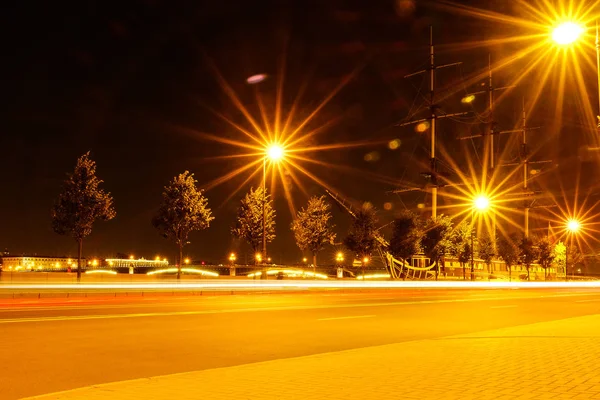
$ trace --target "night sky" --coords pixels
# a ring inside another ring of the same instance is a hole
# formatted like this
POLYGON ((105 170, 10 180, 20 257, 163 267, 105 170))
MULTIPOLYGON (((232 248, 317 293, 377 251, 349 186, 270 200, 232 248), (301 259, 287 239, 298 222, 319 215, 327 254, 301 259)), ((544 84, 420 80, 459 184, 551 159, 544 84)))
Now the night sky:
MULTIPOLYGON (((241 152, 236 148, 207 140, 194 131, 242 140, 244 136, 213 114, 212 109, 251 129, 220 86, 215 71, 219 71, 258 120, 256 90, 272 110, 283 59, 285 63, 283 110, 289 109, 302 86, 306 89, 298 105, 298 116, 308 115, 342 80, 356 74, 306 128, 316 127, 334 118, 338 120, 304 145, 324 145, 338 142, 371 141, 365 147, 309 153, 305 156, 397 180, 398 184, 424 184, 419 176, 427 157, 427 138, 410 128, 392 126, 406 118, 416 97, 416 106, 422 105, 425 83, 418 79, 404 80, 403 75, 424 67, 427 60, 428 25, 434 24, 441 63, 463 61, 463 66, 438 73, 439 87, 462 85, 463 78, 486 68, 488 53, 501 58, 515 49, 508 45, 457 51, 454 45, 508 34, 511 28, 442 12, 434 3, 402 1, 188 1, 174 2, 156 0, 115 2, 82 0, 77 2, 16 2, 2 11, 3 42, 0 180, 0 245, 12 254, 75 255, 76 241, 52 233, 49 213, 66 174, 73 169, 77 157, 90 150, 105 188, 114 195, 117 217, 109 222, 99 222, 83 245, 87 256, 110 257, 119 252, 149 258, 159 255, 174 259, 175 246, 158 235, 149 222, 160 201, 162 188, 174 175, 190 169, 202 187, 248 161, 206 159, 241 152), (246 84, 247 76, 265 72, 269 78, 256 87, 246 84), (392 152, 384 142, 400 138, 402 145, 392 152), (376 155, 366 162, 366 154, 376 155)), ((229 231, 234 222, 238 201, 251 184, 260 184, 256 178, 224 203, 246 178, 245 174, 205 192, 216 219, 208 230, 193 235, 186 253, 195 260, 223 262, 230 251, 239 252, 241 262, 246 248, 232 239, 229 231)), ((364 174, 306 164, 309 171, 354 201, 371 201, 379 210, 382 223, 389 221, 397 211, 427 201, 425 193, 415 193, 400 197, 389 193, 396 185, 377 181, 364 174), (392 202, 392 210, 384 210, 384 202, 392 202)), ((585 135, 577 133, 583 118, 573 105, 565 105, 564 126, 531 139, 543 158, 559 160, 549 182, 561 180, 570 186, 585 135), (557 145, 561 138, 573 139, 557 145)), ((275 192, 278 237, 269 249, 276 261, 296 262, 302 258, 289 229, 291 218, 281 187, 275 192)), ((460 163, 482 149, 479 142, 457 142, 458 135, 481 132, 482 124, 442 122, 441 144, 460 163)), ((505 130, 517 126, 521 97, 529 92, 536 79, 527 79, 498 108, 498 119, 505 130)), ((531 117, 533 125, 552 126, 552 86, 542 94, 531 117)), ((473 5, 505 13, 520 12, 502 1, 471 1, 473 5)), ((346 234, 350 220, 344 212, 333 207, 339 240, 346 234)), ((510 84, 522 64, 517 63, 496 76, 500 86, 510 84)), ((322 187, 305 177, 301 179, 309 195, 325 194, 322 187)), ((297 209, 308 199, 297 187, 292 190, 297 209)), ((445 109, 448 113, 461 111, 460 94, 445 109)), ((508 139, 501 139, 500 147, 508 146, 508 139)))

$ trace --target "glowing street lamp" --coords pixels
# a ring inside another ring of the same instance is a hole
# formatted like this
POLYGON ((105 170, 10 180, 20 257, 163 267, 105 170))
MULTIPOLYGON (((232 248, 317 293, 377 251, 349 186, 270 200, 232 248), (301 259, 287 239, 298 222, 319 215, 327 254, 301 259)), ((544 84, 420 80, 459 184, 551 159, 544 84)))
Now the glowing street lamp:
POLYGON ((484 195, 480 195, 474 199, 473 204, 474 208, 479 211, 486 211, 489 209, 490 205, 490 201, 488 197, 484 195))
POLYGON ((581 225, 579 221, 572 219, 570 219, 567 223, 567 230, 572 233, 577 233, 581 227, 581 225))
POLYGON ((184 261, 185 264, 189 264, 190 263, 190 259, 189 258, 185 258, 184 261))
MULTIPOLYGON (((586 29, 582 24, 572 21, 565 21, 554 27, 551 32, 551 37, 555 44, 563 47, 575 45, 583 35, 586 29)), ((596 68, 598 88, 598 114, 600 113, 600 43, 598 27, 598 23, 596 20, 596 36, 595 40, 596 54, 596 68)), ((597 118, 597 127, 600 132, 600 114, 597 118)))
POLYGON ((231 253, 229 257, 229 261, 233 264, 234 264, 237 258, 235 254, 236 253, 231 253))
POLYGON ((338 252, 336 255, 336 262, 340 263, 344 261, 344 257, 342 252, 338 252))
POLYGON ((584 32, 585 31, 584 27, 577 23, 571 21, 567 21, 560 24, 553 29, 551 37, 554 42, 562 46, 569 45, 577 41, 584 32))
MULTIPOLYGON (((267 160, 273 163, 276 163, 283 159, 285 155, 285 150, 283 146, 277 143, 270 143, 265 149, 265 154, 263 160, 263 206, 262 204, 263 212, 262 224, 263 226, 263 233, 262 237, 263 241, 262 246, 262 257, 266 258, 267 254, 266 249, 266 168, 267 160)), ((266 274, 262 274, 261 276, 266 278, 266 274)))
MULTIPOLYGON (((581 228, 581 224, 578 220, 574 219, 569 219, 566 224, 566 229, 569 236, 567 239, 572 239, 572 235, 578 234, 581 228)), ((565 240, 565 281, 569 280, 568 279, 568 264, 569 240, 565 240)), ((573 273, 574 276, 574 270, 573 273)))

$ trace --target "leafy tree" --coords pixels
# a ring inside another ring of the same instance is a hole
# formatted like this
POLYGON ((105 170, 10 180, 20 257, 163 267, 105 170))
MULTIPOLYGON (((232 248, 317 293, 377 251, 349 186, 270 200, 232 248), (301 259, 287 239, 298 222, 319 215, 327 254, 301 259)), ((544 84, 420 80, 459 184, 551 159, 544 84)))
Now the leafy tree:
POLYGON ((530 267, 538 258, 538 254, 537 250, 534 246, 533 241, 529 238, 523 237, 519 244, 519 254, 520 262, 526 267, 527 273, 527 280, 530 280, 530 267))
POLYGON ((465 266, 471 259, 472 252, 471 241, 472 227, 466 222, 462 222, 451 232, 449 239, 449 246, 448 251, 452 256, 457 258, 463 270, 463 279, 466 279, 466 275, 465 266))
POLYGON ((507 237, 500 237, 498 241, 498 255, 504 262, 506 266, 509 273, 509 281, 511 278, 512 266, 516 264, 519 260, 518 237, 516 233, 512 233, 507 237))
POLYGON ((435 219, 430 218, 425 225, 425 229, 421 243, 424 252, 427 257, 437 265, 436 274, 440 272, 440 263, 446 253, 450 247, 450 240, 452 233, 452 221, 448 216, 441 215, 435 219))
POLYGON ((566 248, 565 244, 561 241, 560 241, 554 245, 553 254, 554 261, 556 265, 557 269, 557 273, 560 270, 565 272, 565 276, 566 274, 566 248))
POLYGON ((96 175, 96 163, 89 158, 89 151, 78 159, 73 173, 68 176, 63 185, 62 190, 52 210, 52 229, 58 234, 71 236, 78 242, 78 257, 77 276, 78 282, 81 277, 81 264, 83 239, 91 233, 94 222, 99 219, 106 221, 111 220, 116 215, 111 194, 100 189, 101 181, 96 175))
POLYGON ((417 215, 409 211, 405 211, 393 221, 393 231, 388 250, 394 257, 400 259, 405 262, 414 255, 419 253, 421 249, 421 240, 423 236, 423 233, 420 222, 417 215))
POLYGON ((331 207, 325 200, 324 196, 319 197, 313 197, 309 199, 306 209, 299 210, 296 218, 293 222, 291 228, 294 233, 296 242, 299 248, 304 251, 309 250, 313 256, 313 269, 317 266, 317 253, 322 250, 326 244, 333 244, 336 235, 333 231, 334 226, 330 222, 332 216, 330 212, 331 207))
POLYGON ((494 239, 489 235, 484 235, 479 241, 479 249, 478 253, 480 258, 484 261, 487 267, 489 273, 491 273, 491 268, 490 268, 493 258, 496 256, 495 251, 494 239))
MULTIPOLYGON (((370 256, 377 246, 377 238, 378 234, 376 226, 377 220, 375 209, 369 204, 365 203, 362 208, 355 213, 355 217, 350 230, 347 236, 343 241, 345 246, 356 255, 357 255, 362 259, 370 256)), ((363 263, 363 276, 364 274, 364 261, 363 263)))
POLYGON ((536 241, 536 245, 538 249, 538 261, 544 270, 545 279, 547 279, 547 270, 550 266, 554 258, 554 249, 547 236, 540 236, 536 241))
POLYGON ((203 190, 197 188, 197 182, 192 174, 186 171, 174 178, 164 189, 162 196, 162 202, 156 214, 152 220, 152 225, 159 231, 162 236, 175 242, 179 250, 177 279, 180 279, 183 260, 183 249, 184 245, 188 244, 188 237, 191 232, 208 228, 213 219, 211 210, 208 206, 208 201, 203 194, 203 190))
POLYGON ((576 266, 583 262, 583 256, 579 248, 576 244, 570 244, 567 248, 567 255, 566 262, 571 268, 571 272, 574 276, 576 266))
POLYGON ((236 223, 231 232, 237 238, 245 240, 252 248, 254 254, 257 254, 261 248, 263 240, 263 211, 264 213, 266 243, 271 243, 275 238, 275 218, 276 214, 274 209, 268 192, 261 187, 256 188, 258 189, 251 188, 242 200, 238 209, 236 223))

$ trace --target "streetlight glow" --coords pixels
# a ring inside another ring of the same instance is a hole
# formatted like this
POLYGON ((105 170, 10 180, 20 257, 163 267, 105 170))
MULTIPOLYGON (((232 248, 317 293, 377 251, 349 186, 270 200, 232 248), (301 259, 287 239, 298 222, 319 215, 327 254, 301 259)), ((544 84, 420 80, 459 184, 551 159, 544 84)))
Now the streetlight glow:
POLYGON ((490 201, 489 200, 486 196, 482 195, 481 195, 474 199, 474 207, 480 211, 484 211, 488 209, 490 205, 490 201))
POLYGON ((577 41, 584 31, 584 27, 574 22, 569 21, 562 23, 554 28, 552 32, 552 40, 559 45, 569 45, 577 41))
POLYGON ((572 219, 567 222, 567 228, 570 232, 574 233, 578 232, 581 226, 580 222, 572 219))
POLYGON ((266 153, 267 157, 272 161, 278 161, 282 159, 284 155, 284 151, 283 147, 278 144, 272 144, 267 148, 266 153))

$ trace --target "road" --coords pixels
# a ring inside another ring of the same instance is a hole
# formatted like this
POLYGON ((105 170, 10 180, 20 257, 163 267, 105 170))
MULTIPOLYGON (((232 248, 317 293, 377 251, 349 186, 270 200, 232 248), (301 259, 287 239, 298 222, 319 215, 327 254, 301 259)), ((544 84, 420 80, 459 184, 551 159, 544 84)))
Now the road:
POLYGON ((3 400, 70 389, 94 384, 235 365, 460 334, 600 313, 600 289, 464 289, 387 289, 350 292, 330 291, 291 293, 205 296, 96 297, 67 299, 42 299, 0 300, 0 392, 3 400))

